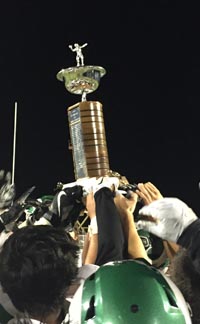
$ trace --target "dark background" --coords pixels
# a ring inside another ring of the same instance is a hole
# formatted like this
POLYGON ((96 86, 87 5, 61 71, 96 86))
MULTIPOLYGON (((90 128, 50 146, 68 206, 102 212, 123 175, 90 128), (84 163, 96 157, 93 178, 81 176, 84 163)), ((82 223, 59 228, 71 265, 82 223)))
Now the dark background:
POLYGON ((64 84, 56 79, 56 74, 61 69, 76 65, 75 54, 70 51, 67 45, 89 43, 84 49, 85 65, 99 65, 105 68, 107 73, 101 80, 99 88, 93 93, 87 96, 88 100, 100 101, 103 107, 107 142, 111 169, 125 175, 131 183, 151 181, 158 187, 165 196, 175 196, 181 198, 199 213, 200 209, 199 173, 200 159, 199 151, 200 53, 199 41, 200 27, 199 13, 193 2, 173 1, 162 0, 158 1, 58 1, 8 0, 1 3, 0 19, 0 169, 12 170, 13 144, 14 104, 18 104, 15 171, 15 183, 18 196, 32 185, 36 185, 35 196, 51 194, 58 181, 65 183, 74 181, 72 154, 68 147, 69 134, 67 114, 67 108, 81 100, 80 96, 71 94, 65 89, 64 84))

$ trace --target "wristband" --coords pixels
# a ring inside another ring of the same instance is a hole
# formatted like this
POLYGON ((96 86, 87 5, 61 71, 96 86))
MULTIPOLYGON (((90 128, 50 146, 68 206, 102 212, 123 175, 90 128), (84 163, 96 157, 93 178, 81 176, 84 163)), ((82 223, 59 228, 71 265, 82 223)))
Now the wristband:
POLYGON ((90 222, 90 225, 88 227, 88 232, 90 235, 97 234, 98 234, 98 229, 96 216, 92 218, 90 222))

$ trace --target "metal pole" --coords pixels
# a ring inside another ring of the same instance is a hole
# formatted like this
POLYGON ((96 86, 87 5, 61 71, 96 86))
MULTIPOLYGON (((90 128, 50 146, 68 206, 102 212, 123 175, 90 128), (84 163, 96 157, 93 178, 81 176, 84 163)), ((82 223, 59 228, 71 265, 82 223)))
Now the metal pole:
POLYGON ((14 184, 15 172, 15 161, 16 145, 16 137, 17 121, 17 102, 15 102, 14 110, 15 108, 14 115, 14 127, 13 142, 13 153, 12 168, 12 184, 14 184))

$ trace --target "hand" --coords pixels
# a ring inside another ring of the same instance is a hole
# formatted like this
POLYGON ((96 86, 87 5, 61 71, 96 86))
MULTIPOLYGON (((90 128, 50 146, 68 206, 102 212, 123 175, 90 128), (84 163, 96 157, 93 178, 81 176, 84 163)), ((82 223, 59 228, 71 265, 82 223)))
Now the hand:
POLYGON ((129 191, 129 198, 127 198, 121 194, 117 193, 114 199, 115 204, 120 213, 123 212, 129 211, 129 212, 133 213, 135 209, 138 199, 138 195, 134 192, 133 191, 129 191))
POLYGON ((47 219, 51 224, 52 225, 56 227, 61 225, 65 227, 69 226, 73 227, 80 214, 80 213, 85 207, 82 201, 83 191, 82 187, 78 185, 76 185, 72 187, 68 187, 60 191, 55 195, 51 204, 49 208, 49 211, 44 214, 43 217, 47 219))
POLYGON ((35 188, 35 186, 33 186, 22 194, 13 204, 9 209, 3 212, 0 216, 0 220, 3 225, 6 225, 10 223, 15 221, 20 218, 20 217, 23 213, 26 207, 26 200, 35 188))
POLYGON ((147 206, 142 207, 139 211, 139 215, 141 216, 141 220, 138 221, 137 224, 138 229, 143 229, 165 240, 168 240, 176 243, 183 232, 187 227, 197 219, 196 215, 190 207, 178 198, 164 198, 152 202, 152 203, 147 206))
POLYGON ((7 225, 15 221, 20 218, 20 217, 23 213, 25 208, 25 206, 17 203, 16 201, 9 209, 3 212, 0 216, 0 220, 3 225, 7 225))
POLYGON ((160 199, 164 198, 163 197, 159 190, 150 182, 145 182, 147 183, 140 183, 136 186, 138 186, 138 188, 136 191, 136 192, 142 201, 144 205, 148 205, 149 204, 153 201, 160 199))
POLYGON ((6 174, 4 170, 0 170, 0 209, 4 209, 11 206, 15 197, 16 191, 15 193, 15 188, 14 184, 11 184, 11 174, 12 173, 8 172, 6 174))

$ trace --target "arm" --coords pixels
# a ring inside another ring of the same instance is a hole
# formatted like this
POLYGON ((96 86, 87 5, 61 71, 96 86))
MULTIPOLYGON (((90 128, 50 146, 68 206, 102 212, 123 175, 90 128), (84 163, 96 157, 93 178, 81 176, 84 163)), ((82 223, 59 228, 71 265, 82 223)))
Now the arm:
POLYGON ((143 207, 139 210, 139 214, 141 219, 138 222, 138 227, 142 229, 146 230, 155 235, 165 240, 168 240, 177 243, 181 242, 179 239, 185 230, 194 222, 198 219, 196 215, 190 207, 178 198, 164 198, 159 200, 155 201, 148 205, 143 207))
MULTIPOLYGON (((154 185, 150 182, 145 182, 147 183, 139 183, 138 186, 139 190, 136 190, 137 193, 140 198, 141 198, 144 205, 148 205, 152 202, 156 200, 163 199, 163 196, 156 186, 154 185)), ((179 249, 179 245, 173 242, 165 240, 163 240, 163 244, 166 256, 171 260, 177 252, 179 249)))
POLYGON ((141 239, 137 231, 135 224, 133 214, 133 210, 134 212, 137 202, 138 195, 133 192, 131 192, 129 200, 121 194, 117 194, 115 198, 115 203, 119 211, 121 218, 124 230, 125 236, 127 240, 128 248, 128 254, 130 258, 141 258, 145 259, 150 263, 152 262, 151 261, 147 254, 141 239))
POLYGON ((175 198, 165 198, 153 202, 149 205, 142 208, 139 212, 141 219, 138 223, 138 227, 148 231, 161 238, 169 241, 174 242, 182 246, 187 249, 196 271, 200 273, 200 220, 197 216, 189 206, 179 199, 175 198))
POLYGON ((178 239, 177 243, 179 244, 188 250, 188 252, 193 264, 196 271, 200 273, 200 220, 198 217, 196 220, 191 223, 188 227, 186 227, 182 234, 178 239))
POLYGON ((72 45, 67 46, 73 51, 75 51, 75 49, 73 49, 72 45))
POLYGON ((87 232, 82 255, 82 263, 85 264, 95 264, 96 259, 97 255, 98 247, 98 234, 93 234, 91 235, 88 233, 87 232))
POLYGON ((5 170, 0 170, 0 209, 4 210, 4 209, 8 208, 13 205, 12 204, 14 200, 16 193, 15 189, 15 185, 11 183, 11 172, 7 172, 6 174, 5 170))
POLYGON ((82 48, 83 48, 87 46, 89 44, 86 43, 81 46, 79 47, 82 48))
POLYGON ((180 246, 177 244, 173 242, 165 240, 163 240, 163 243, 166 254, 171 261, 173 258, 179 250, 180 246))
POLYGON ((90 224, 88 228, 88 232, 85 239, 82 256, 82 263, 85 264, 95 264, 96 259, 98 250, 98 232, 96 218, 96 206, 93 192, 90 192, 86 197, 86 208, 88 212, 88 216, 90 217, 90 224))

